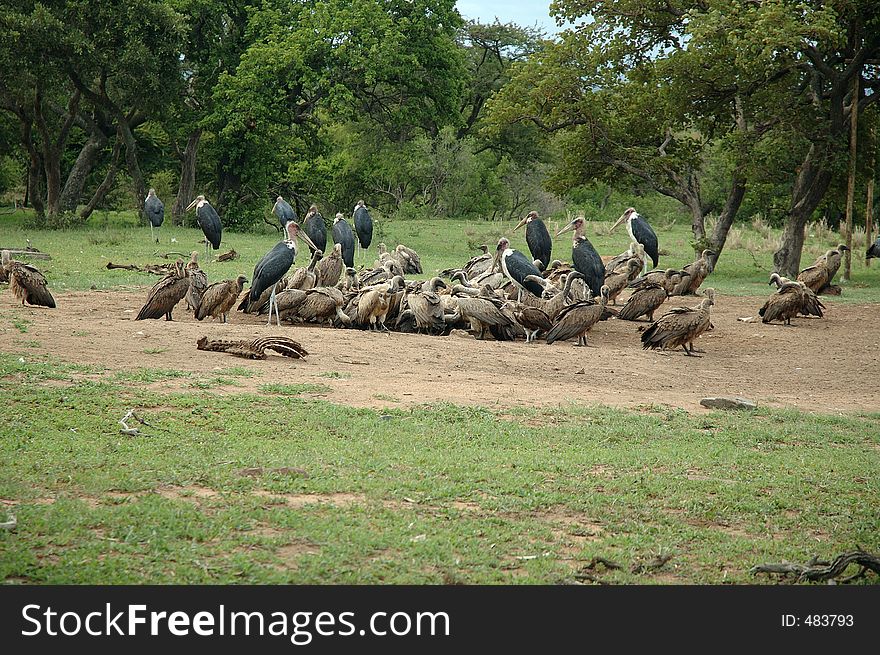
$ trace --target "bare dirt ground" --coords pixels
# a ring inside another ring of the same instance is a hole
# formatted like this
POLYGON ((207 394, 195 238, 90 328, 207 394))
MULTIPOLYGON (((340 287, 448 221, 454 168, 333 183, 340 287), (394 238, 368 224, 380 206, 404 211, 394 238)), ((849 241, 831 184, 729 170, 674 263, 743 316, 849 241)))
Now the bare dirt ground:
MULTIPOLYGON (((880 396, 874 378, 880 359, 880 305, 838 305, 826 298, 827 314, 823 319, 796 318, 794 327, 737 322, 738 317, 754 316, 763 298, 719 297, 713 311, 714 330, 700 337, 696 345, 707 352, 702 358, 687 357, 680 351, 666 354, 642 350, 636 323, 612 320, 598 324, 588 336, 591 348, 576 348, 572 342, 551 345, 478 341, 469 335, 442 337, 301 326, 266 327, 264 319, 233 312, 230 324, 196 321, 179 305, 172 321, 133 321, 146 295, 146 290, 57 293, 58 309, 21 308, 8 293, 0 294, 0 312, 29 321, 26 335, 6 325, 0 333, 0 350, 24 354, 47 353, 67 362, 100 365, 110 369, 165 368, 208 374, 232 367, 247 367, 257 375, 235 378, 236 386, 217 387, 216 392, 254 391, 264 383, 313 383, 327 386, 326 400, 357 406, 384 407, 439 402, 482 405, 491 408, 546 405, 571 402, 629 407, 658 403, 693 411, 704 411, 698 400, 709 395, 741 396, 767 405, 823 412, 880 411, 880 396), (300 341, 310 354, 306 360, 293 360, 270 354, 268 360, 254 361, 196 349, 197 338, 250 338, 281 333, 300 341)), ((184 389, 186 382, 175 379, 149 385, 156 390, 184 389)), ((699 299, 674 297, 666 305, 696 305, 699 299)))

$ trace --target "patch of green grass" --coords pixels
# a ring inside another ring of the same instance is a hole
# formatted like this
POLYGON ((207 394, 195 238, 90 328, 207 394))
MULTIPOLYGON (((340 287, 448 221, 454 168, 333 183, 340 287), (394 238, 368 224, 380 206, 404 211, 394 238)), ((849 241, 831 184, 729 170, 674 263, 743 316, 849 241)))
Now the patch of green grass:
POLYGON ((28 333, 28 327, 30 321, 24 319, 13 319, 13 326, 17 329, 22 333, 28 333))
POLYGON ((166 352, 169 348, 159 347, 152 347, 146 348, 142 351, 144 354, 160 354, 166 352))
POLYGON ((210 378, 204 378, 193 380, 187 383, 187 386, 199 389, 209 389, 221 386, 240 386, 236 380, 220 376, 215 376, 210 378))
POLYGON ((394 396, 386 394, 381 393, 373 394, 373 398, 384 401, 389 402, 394 402, 396 403, 400 402, 400 399, 394 396))
POLYGON ((93 333, 83 330, 78 330, 73 332, 72 331, 72 336, 82 337, 89 336, 93 333))
POLYGON ((264 393, 288 396, 311 395, 320 395, 330 392, 331 388, 326 385, 306 383, 294 384, 268 383, 259 386, 259 391, 264 393))
POLYGON ((24 340, 17 342, 21 345, 28 348, 41 348, 41 343, 36 340, 24 340))
POLYGON ((24 381, 35 382, 45 380, 52 380, 71 381, 77 376, 102 372, 103 368, 96 366, 66 363, 49 356, 34 354, 20 355, 4 353, 0 353, 0 378, 12 378, 24 381))
POLYGON ((120 382, 132 382, 148 384, 167 380, 183 378, 189 378, 193 376, 191 372, 168 369, 139 368, 125 371, 120 371, 114 374, 112 380, 120 382))
MULTIPOLYGON (((875 503, 880 494, 880 414, 829 416, 763 409, 751 414, 714 412, 696 416, 659 407, 632 411, 574 405, 497 413, 484 408, 447 405, 375 411, 273 394, 152 393, 127 386, 114 393, 88 385, 60 388, 0 379, 0 417, 0 498, 13 502, 18 529, 0 533, 0 578, 42 583, 570 583, 590 558, 601 556, 621 563, 623 569, 593 573, 609 583, 763 583, 771 579, 751 577, 748 568, 760 562, 829 559, 857 543, 871 552, 880 549, 880 526, 875 503), (120 437, 118 421, 133 406, 150 425, 141 427, 149 438, 120 437), (662 552, 673 558, 658 571, 632 573, 632 566, 662 552), (271 475, 253 475, 248 470, 280 471, 271 475)), ((304 385, 277 385, 302 394, 304 385)))
POLYGON ((327 371, 318 374, 317 377, 320 377, 332 379, 350 379, 352 374, 343 372, 331 371, 327 371))

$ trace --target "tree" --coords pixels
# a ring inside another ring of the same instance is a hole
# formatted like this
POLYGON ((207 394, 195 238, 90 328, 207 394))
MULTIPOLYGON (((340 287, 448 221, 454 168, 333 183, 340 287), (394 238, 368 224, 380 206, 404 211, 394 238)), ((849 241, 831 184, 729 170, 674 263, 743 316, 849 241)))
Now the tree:
POLYGON ((160 110, 178 91, 181 79, 176 71, 183 25, 178 14, 160 0, 133 0, 110 4, 96 0, 59 0, 44 3, 19 0, 4 6, 0 18, 0 107, 15 115, 20 125, 20 139, 29 156, 29 195, 39 214, 45 210, 51 218, 76 206, 88 174, 113 134, 124 145, 125 161, 141 206, 146 191, 138 160, 134 129, 160 110), (66 146, 76 128, 87 136, 66 178, 62 171, 66 146), (45 193, 45 206, 39 190, 41 176, 45 193))

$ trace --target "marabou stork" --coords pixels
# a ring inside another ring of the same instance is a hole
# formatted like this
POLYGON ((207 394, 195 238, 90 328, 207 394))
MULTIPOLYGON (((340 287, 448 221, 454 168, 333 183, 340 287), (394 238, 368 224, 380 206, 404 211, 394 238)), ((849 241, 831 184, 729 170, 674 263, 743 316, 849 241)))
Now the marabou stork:
POLYGON ((659 251, 658 240, 656 234, 646 220, 638 214, 634 208, 630 207, 621 215, 609 231, 613 230, 621 223, 625 221, 632 241, 642 244, 646 254, 643 271, 648 270, 647 257, 649 256, 653 263, 653 267, 657 268, 659 257, 659 251))
POLYGON ((503 236, 498 242, 495 257, 496 265, 500 262, 501 268, 505 276, 509 279, 520 289, 519 297, 521 301, 522 290, 526 290, 540 298, 544 290, 543 286, 535 280, 526 279, 530 276, 536 276, 540 278, 541 274, 530 259, 521 252, 510 248, 509 240, 503 236))
POLYGON ((353 269, 354 264, 355 236, 350 226, 344 217, 342 213, 337 213, 334 219, 332 231, 332 237, 335 244, 341 245, 342 249, 342 255, 345 266, 353 269))
POLYGON ((214 250, 219 249, 222 235, 222 224, 219 216, 210 203, 206 200, 204 195, 199 195, 184 211, 188 211, 194 207, 196 208, 197 221, 205 236, 206 240, 206 258, 210 260, 210 252, 212 246, 214 250))
POLYGON ((552 247, 552 240, 549 232, 544 222, 538 218, 537 211, 531 211, 528 215, 519 222, 514 229, 515 231, 524 225, 526 226, 526 242, 534 260, 540 260, 545 270, 550 262, 552 247))
POLYGON ((286 224, 287 239, 279 242, 256 264, 252 278, 252 283, 248 299, 248 314, 257 311, 261 294, 267 289, 272 288, 269 303, 269 325, 271 325, 272 309, 275 306, 276 320, 280 326, 280 319, 275 301, 276 291, 276 285, 288 271, 294 262, 297 250, 296 239, 301 238, 313 251, 317 249, 307 233, 303 231, 296 222, 291 221, 286 224))
POLYGON ((878 238, 868 249, 866 253, 866 260, 873 258, 880 258, 880 238, 878 238))
POLYGON ((327 239, 326 232, 326 228, 323 217, 319 212, 316 205, 311 205, 303 221, 302 228, 310 239, 309 246, 312 251, 319 250, 326 253, 326 243, 327 239))
POLYGON ((160 199, 156 195, 155 189, 150 188, 144 204, 144 211, 150 223, 151 231, 151 239, 158 243, 159 241, 158 237, 154 237, 154 228, 160 228, 164 220, 164 205, 160 199))
POLYGON ((353 211, 353 216, 354 224, 359 246, 364 250, 368 249, 371 243, 373 234, 373 222, 363 200, 359 200, 356 205, 353 211))
POLYGON ((575 234, 573 238, 572 261, 574 268, 584 276, 584 280, 594 297, 599 297, 605 276, 605 267, 598 253, 584 234, 585 220, 582 214, 556 233, 556 237, 574 229, 575 234))
POLYGON ((298 218, 295 209, 279 195, 272 209, 272 211, 279 220, 282 232, 285 230, 286 224, 290 221, 298 221, 298 218))

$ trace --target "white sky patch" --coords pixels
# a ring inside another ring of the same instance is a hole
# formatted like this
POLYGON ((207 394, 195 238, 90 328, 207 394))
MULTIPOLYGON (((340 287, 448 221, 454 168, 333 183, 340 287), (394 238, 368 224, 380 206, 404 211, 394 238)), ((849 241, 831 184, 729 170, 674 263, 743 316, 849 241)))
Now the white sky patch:
POLYGON ((496 17, 503 23, 515 23, 521 26, 537 26, 543 29, 550 35, 556 35, 560 30, 555 21, 550 15, 550 0, 458 0, 457 5, 459 11, 465 19, 474 19, 484 23, 493 23, 496 17))

